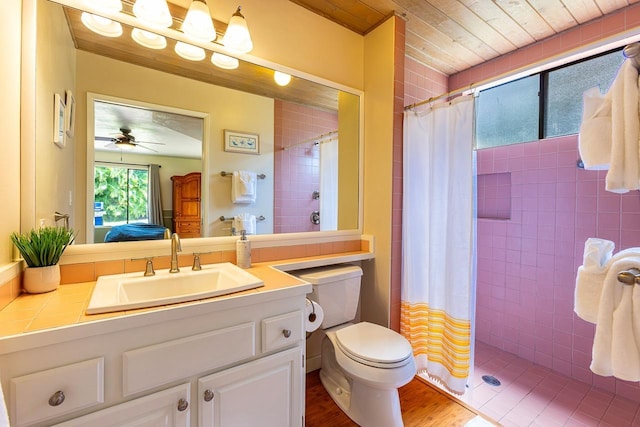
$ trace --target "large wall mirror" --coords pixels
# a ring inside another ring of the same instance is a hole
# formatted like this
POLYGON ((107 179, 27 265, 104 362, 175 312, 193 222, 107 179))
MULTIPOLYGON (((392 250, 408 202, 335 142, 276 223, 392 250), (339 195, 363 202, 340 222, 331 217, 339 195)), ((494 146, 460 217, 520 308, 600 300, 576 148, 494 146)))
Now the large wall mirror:
MULTIPOLYGON (((81 11, 70 6, 74 1, 35 0, 37 14, 35 95, 36 139, 34 223, 56 222, 54 217, 69 216, 71 226, 79 232, 77 243, 101 243, 114 226, 146 220, 136 196, 149 191, 135 187, 141 179, 150 187, 155 185, 149 177, 156 173, 160 188, 162 226, 172 231, 176 226, 175 187, 180 178, 199 173, 199 230, 184 233, 186 237, 232 236, 236 217, 255 218, 255 234, 269 234, 359 229, 361 96, 358 91, 294 75, 287 87, 275 84, 273 69, 240 60, 236 69, 222 69, 211 64, 211 51, 202 62, 185 60, 174 53, 175 40, 168 39, 166 48, 157 50, 144 47, 132 41, 130 26, 124 24, 121 37, 105 37, 89 30, 81 21, 81 11), (248 171, 251 185, 248 202, 234 194, 232 183, 244 183, 233 172, 248 171), (67 110, 60 115, 62 131, 58 145, 52 142, 56 112, 67 110), (160 165, 154 173, 149 165, 160 165)), ((181 19, 186 11, 171 3, 173 19, 181 19)), ((125 14, 132 2, 124 0, 125 14)))

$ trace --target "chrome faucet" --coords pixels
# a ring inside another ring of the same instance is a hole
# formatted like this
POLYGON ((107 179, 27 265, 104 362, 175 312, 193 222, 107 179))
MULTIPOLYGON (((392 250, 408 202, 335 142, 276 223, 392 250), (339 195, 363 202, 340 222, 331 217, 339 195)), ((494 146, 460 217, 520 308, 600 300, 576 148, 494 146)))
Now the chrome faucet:
POLYGON ((182 252, 181 246, 180 239, 177 233, 173 233, 171 236, 171 260, 169 273, 176 273, 180 271, 178 264, 178 259, 177 252, 182 252))

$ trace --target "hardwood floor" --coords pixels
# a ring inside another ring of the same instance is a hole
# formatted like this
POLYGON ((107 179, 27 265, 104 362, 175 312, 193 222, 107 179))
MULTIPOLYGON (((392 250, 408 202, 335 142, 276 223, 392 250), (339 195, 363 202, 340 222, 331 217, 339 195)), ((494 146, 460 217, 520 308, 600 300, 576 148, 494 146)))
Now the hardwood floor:
MULTIPOLYGON (((401 405, 405 427, 448 426, 463 426, 478 414, 462 403, 458 402, 416 376, 409 384, 399 389, 401 405)), ((322 426, 341 427, 357 427, 357 425, 344 414, 333 401, 322 385, 319 378, 319 369, 306 375, 306 427, 318 427, 322 426)))

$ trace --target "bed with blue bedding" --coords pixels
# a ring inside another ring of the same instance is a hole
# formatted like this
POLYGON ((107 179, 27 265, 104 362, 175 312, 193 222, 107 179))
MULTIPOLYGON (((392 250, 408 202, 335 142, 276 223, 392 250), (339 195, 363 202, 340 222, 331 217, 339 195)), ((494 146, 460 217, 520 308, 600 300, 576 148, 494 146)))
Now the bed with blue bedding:
POLYGON ((165 238, 169 234, 169 230, 166 227, 154 224, 137 223, 133 224, 127 224, 114 226, 105 234, 104 242, 118 242, 129 241, 152 240, 160 240, 165 238))

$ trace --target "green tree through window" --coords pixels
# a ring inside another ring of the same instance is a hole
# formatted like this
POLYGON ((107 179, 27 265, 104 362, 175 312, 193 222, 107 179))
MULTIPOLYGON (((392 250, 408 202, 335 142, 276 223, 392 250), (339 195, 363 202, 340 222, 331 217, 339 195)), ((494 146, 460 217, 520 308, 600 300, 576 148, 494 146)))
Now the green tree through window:
POLYGON ((104 212, 103 217, 104 225, 110 226, 129 223, 148 223, 148 169, 125 165, 119 166, 110 166, 97 164, 94 168, 94 201, 103 203, 104 212))

